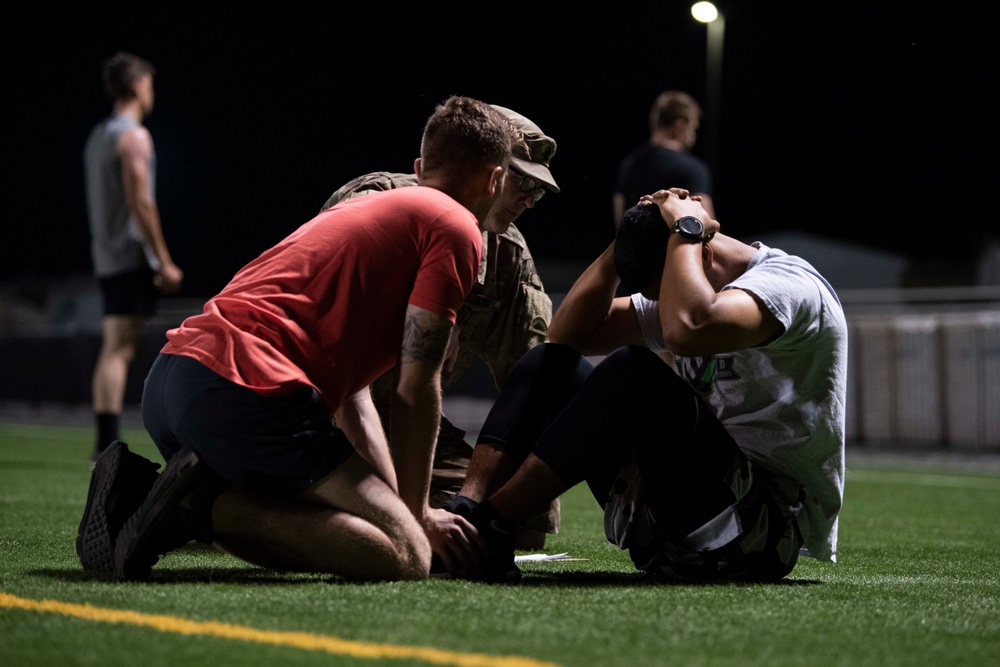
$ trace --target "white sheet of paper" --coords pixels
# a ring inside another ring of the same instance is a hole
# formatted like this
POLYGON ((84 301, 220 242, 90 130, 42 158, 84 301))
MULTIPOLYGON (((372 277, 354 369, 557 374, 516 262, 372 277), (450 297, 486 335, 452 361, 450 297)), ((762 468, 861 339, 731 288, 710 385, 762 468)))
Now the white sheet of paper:
POLYGON ((540 561, 570 560, 577 561, 588 560, 581 558, 573 558, 569 556, 568 552, 552 555, 544 554, 515 555, 515 562, 540 561))

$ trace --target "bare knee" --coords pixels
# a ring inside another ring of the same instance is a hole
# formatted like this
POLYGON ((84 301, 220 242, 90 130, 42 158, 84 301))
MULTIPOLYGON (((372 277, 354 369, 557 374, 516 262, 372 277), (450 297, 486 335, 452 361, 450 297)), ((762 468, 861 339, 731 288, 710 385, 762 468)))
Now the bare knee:
POLYGON ((100 357, 107 359, 116 359, 129 363, 134 359, 139 340, 144 326, 144 319, 136 316, 106 316, 103 320, 100 357))
POLYGON ((337 545, 336 553, 329 554, 340 574, 354 579, 367 580, 418 580, 427 578, 430 566, 431 552, 429 541, 416 521, 409 522, 409 513, 401 521, 389 520, 388 524, 377 525, 359 517, 338 512, 331 518, 331 538, 337 545))
POLYGON ((262 497, 230 491, 218 498, 212 511, 216 543, 231 554, 249 562, 271 569, 328 573, 356 580, 418 580, 428 577, 431 555, 430 545, 419 524, 404 507, 404 513, 386 513, 374 520, 329 507, 262 497))

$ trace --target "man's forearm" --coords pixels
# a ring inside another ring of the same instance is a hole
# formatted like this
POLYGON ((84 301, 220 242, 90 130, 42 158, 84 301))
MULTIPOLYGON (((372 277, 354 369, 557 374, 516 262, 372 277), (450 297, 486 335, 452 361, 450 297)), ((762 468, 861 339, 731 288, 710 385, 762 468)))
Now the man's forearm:
POLYGON ((441 408, 440 384, 435 383, 412 392, 397 392, 392 402, 391 415, 392 430, 391 441, 391 451, 401 497, 417 518, 422 521, 427 508, 433 459, 440 422, 441 408))
POLYGON ((692 351, 686 347, 699 328, 704 315, 715 301, 716 293, 706 276, 702 260, 702 244, 686 242, 674 234, 668 242, 667 256, 661 281, 659 311, 663 339, 674 353, 689 356, 692 351))
POLYGON ((369 387, 348 398, 335 413, 336 426, 343 431, 356 450, 393 488, 398 490, 397 480, 386 438, 376 409, 372 400, 369 387))
POLYGON ((578 278, 553 316, 549 332, 549 341, 567 344, 579 348, 586 353, 588 335, 598 330, 608 317, 619 281, 614 265, 614 247, 612 243, 578 278))
POLYGON ((136 221, 147 246, 151 249, 153 253, 162 264, 169 264, 173 261, 166 244, 162 229, 158 208, 154 202, 144 201, 134 206, 131 212, 136 221))

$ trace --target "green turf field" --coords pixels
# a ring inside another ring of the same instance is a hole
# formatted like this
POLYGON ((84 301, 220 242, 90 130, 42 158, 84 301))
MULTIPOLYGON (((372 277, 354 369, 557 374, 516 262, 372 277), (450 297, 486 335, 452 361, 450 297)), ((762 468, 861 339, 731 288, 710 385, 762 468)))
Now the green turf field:
MULTIPOLYGON (((523 564, 525 580, 515 587, 440 580, 411 583, 355 584, 324 576, 283 574, 252 567, 202 544, 166 555, 148 583, 98 581, 82 571, 73 543, 89 481, 90 428, 0 423, 0 666, 41 665, 187 665, 459 665, 577 665, 752 665, 943 666, 1000 664, 1000 477, 997 473, 852 465, 849 457, 845 507, 841 517, 839 564, 831 565, 803 559, 785 582, 769 585, 683 585, 658 583, 632 570, 628 556, 603 540, 600 514, 583 487, 572 490, 563 497, 563 529, 546 544, 547 553, 565 552, 588 560, 523 564)), ((131 449, 160 461, 144 432, 126 431, 131 449)))

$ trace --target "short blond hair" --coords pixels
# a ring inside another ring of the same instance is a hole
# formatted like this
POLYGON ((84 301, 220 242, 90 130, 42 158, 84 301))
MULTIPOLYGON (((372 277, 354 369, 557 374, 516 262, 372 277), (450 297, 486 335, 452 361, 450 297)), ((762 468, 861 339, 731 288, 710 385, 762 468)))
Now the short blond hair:
POLYGON ((659 94, 653 103, 650 113, 650 132, 654 133, 658 130, 670 127, 680 119, 684 119, 692 122, 701 118, 701 107, 692 96, 682 91, 668 90, 659 94))

